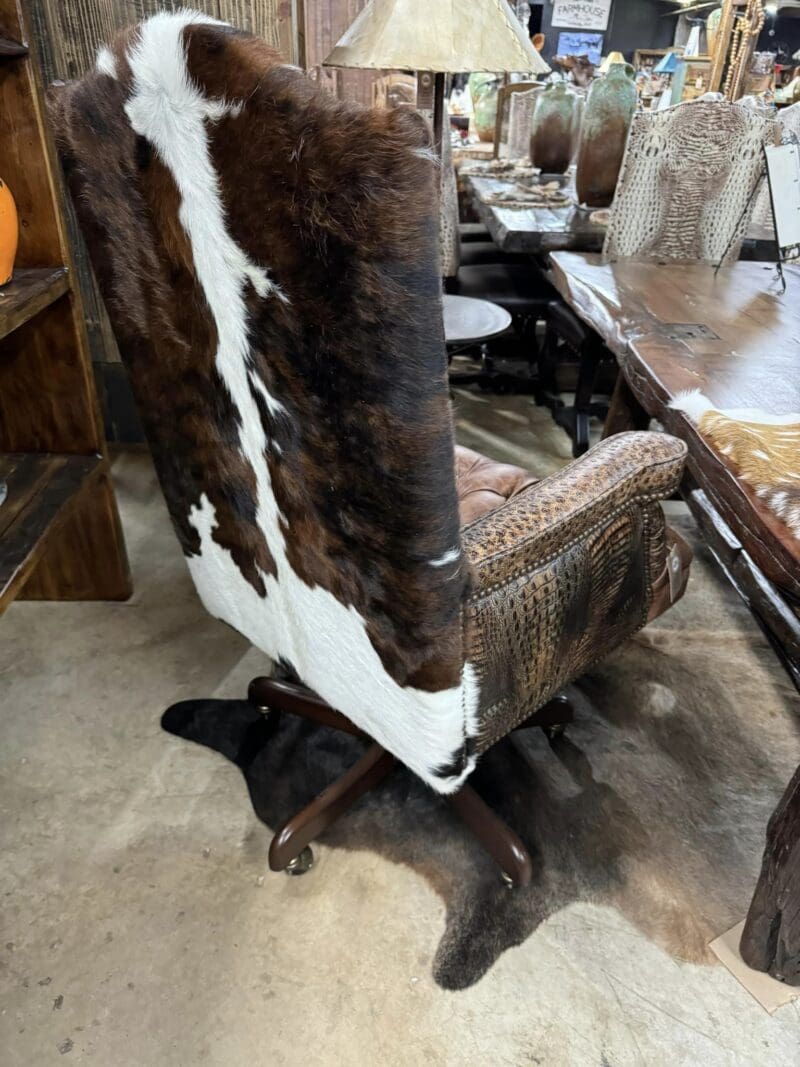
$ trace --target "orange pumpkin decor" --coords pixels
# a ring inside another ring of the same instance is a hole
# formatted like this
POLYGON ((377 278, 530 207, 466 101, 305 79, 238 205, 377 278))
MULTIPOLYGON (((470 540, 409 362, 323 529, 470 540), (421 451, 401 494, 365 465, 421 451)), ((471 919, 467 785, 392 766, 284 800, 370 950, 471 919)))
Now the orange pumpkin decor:
POLYGON ((4 285, 11 281, 18 240, 18 217, 14 199, 7 185, 0 179, 0 285, 4 285))

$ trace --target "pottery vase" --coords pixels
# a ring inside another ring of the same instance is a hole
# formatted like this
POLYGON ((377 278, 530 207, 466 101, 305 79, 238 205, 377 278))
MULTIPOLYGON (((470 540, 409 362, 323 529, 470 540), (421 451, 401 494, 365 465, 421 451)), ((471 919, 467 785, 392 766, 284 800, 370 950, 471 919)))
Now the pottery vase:
POLYGON ((11 281, 18 242, 18 219, 16 207, 13 197, 7 185, 0 179, 0 285, 4 285, 11 281))
POLYGON ((609 207, 613 201, 630 125, 638 101, 633 68, 626 64, 614 64, 605 77, 595 80, 589 92, 583 116, 577 162, 576 189, 579 202, 593 208, 609 207))
POLYGON ((568 168, 572 158, 580 124, 581 99, 564 82, 555 82, 547 85, 538 95, 534 109, 532 134, 530 140, 530 161, 544 174, 564 174, 568 168))
POLYGON ((485 73, 474 73, 470 75, 468 83, 473 107, 473 128, 480 140, 490 142, 494 140, 498 98, 499 80, 495 74, 485 73))

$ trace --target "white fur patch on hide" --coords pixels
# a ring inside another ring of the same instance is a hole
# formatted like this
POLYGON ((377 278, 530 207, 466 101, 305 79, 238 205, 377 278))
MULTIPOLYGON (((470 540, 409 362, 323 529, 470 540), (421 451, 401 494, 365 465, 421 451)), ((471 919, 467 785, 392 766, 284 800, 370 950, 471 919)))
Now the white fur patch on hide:
POLYGON ((269 443, 251 387, 261 392, 272 418, 291 418, 291 411, 248 371, 248 329, 244 293, 248 281, 262 298, 283 297, 265 269, 252 263, 228 232, 217 176, 210 156, 207 123, 219 121, 241 104, 206 99, 187 73, 183 30, 192 23, 218 24, 206 16, 184 11, 158 14, 142 24, 140 37, 128 55, 134 86, 125 110, 135 131, 149 140, 175 180, 181 199, 179 218, 190 240, 196 273, 217 328, 216 367, 241 417, 240 449, 256 475, 257 519, 276 564, 277 577, 261 574, 268 593, 263 599, 242 575, 228 551, 214 542, 215 511, 205 494, 189 516, 202 541, 200 554, 187 560, 190 571, 207 611, 235 627, 273 659, 286 659, 309 686, 410 767, 440 793, 455 791, 472 770, 473 762, 458 777, 437 778, 436 768, 450 763, 469 736, 477 733, 478 682, 472 666, 465 666, 460 687, 435 693, 399 686, 386 671, 366 632, 366 623, 353 607, 346 607, 327 590, 305 584, 289 566, 282 527, 287 525, 277 506, 266 456, 269 443))
POLYGON ((96 60, 96 69, 100 72, 116 80, 117 76, 117 69, 115 57, 108 47, 104 46, 98 50, 96 60))

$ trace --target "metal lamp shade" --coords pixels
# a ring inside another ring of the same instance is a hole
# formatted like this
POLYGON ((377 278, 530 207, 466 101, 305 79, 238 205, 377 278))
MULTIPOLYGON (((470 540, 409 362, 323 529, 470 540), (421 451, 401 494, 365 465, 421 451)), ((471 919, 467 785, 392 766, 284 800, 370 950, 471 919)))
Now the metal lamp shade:
POLYGON ((323 62, 325 66, 389 70, 393 69, 455 73, 485 71, 547 73, 550 69, 533 47, 506 0, 370 0, 323 62))

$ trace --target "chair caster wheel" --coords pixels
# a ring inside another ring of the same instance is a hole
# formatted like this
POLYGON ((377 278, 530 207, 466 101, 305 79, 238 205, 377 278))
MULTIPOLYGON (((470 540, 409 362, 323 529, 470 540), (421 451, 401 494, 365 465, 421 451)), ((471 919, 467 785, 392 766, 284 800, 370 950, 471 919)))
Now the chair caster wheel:
POLYGON ((565 723, 553 724, 555 725, 546 726, 542 728, 549 741, 554 741, 563 736, 565 732, 565 723))
POLYGON ((291 860, 284 870, 286 874, 292 876, 298 876, 306 873, 313 867, 314 859, 312 849, 307 845, 295 859, 291 860))

